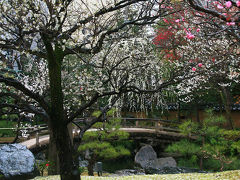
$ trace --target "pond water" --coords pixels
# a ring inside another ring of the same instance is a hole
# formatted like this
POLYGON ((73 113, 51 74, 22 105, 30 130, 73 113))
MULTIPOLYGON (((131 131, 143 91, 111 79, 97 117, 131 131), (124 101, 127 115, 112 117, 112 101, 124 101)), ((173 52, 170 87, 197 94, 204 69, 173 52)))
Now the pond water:
POLYGON ((118 170, 127 169, 134 169, 134 157, 132 157, 128 156, 130 157, 125 157, 112 160, 107 160, 103 161, 103 171, 110 172, 108 173, 113 173, 118 170))

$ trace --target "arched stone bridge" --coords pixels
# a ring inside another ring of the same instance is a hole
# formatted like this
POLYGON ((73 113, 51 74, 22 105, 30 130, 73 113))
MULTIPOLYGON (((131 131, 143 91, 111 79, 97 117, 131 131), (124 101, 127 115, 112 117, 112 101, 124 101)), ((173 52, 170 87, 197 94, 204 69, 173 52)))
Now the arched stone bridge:
MULTIPOLYGON (((141 141, 152 144, 161 143, 169 143, 180 140, 180 139, 185 138, 187 137, 183 135, 182 135, 177 128, 178 122, 157 119, 139 118, 122 118, 122 126, 121 130, 125 131, 129 133, 130 133, 130 139, 141 141)), ((27 148, 31 149, 40 146, 45 145, 49 143, 49 135, 45 135, 39 136, 39 131, 42 131, 42 129, 47 129, 46 125, 39 130, 32 131, 36 134, 34 138, 25 141, 20 144, 22 144, 27 146, 27 148)), ((80 131, 77 127, 73 127, 73 138, 77 138, 80 131)), ((74 122, 81 123, 82 119, 78 119, 74 122)), ((95 131, 98 129, 90 129, 87 131, 95 131)), ((190 138, 194 138, 192 135, 190 138)))

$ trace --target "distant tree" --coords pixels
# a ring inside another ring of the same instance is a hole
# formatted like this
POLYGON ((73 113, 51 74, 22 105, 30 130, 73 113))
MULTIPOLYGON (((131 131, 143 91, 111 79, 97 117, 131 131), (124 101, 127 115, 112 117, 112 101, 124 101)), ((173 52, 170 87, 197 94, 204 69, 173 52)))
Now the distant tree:
MULTIPOLYGON (((120 131, 121 124, 120 126, 121 120, 113 117, 108 117, 106 121, 105 122, 97 123, 93 127, 97 129, 94 131, 86 132, 83 137, 82 145, 79 146, 78 151, 81 152, 88 152, 88 158, 87 156, 88 164, 88 174, 92 176, 94 175, 93 172, 93 168, 96 161, 101 160, 113 159, 119 157, 124 156, 128 156, 131 154, 129 150, 124 146, 124 142, 126 144, 128 140, 129 135, 128 133, 121 130, 120 131)), ((113 113, 111 109, 108 113, 107 111, 107 116, 109 116, 113 113)), ((100 115, 100 113, 95 112, 95 115, 100 115)))
POLYGON ((222 0, 218 1, 214 1, 202 0, 203 1, 195 0, 185 0, 194 11, 193 14, 195 18, 194 17, 195 21, 197 18, 196 24, 200 24, 206 27, 208 27, 208 32, 210 29, 211 33, 208 33, 208 36, 217 35, 221 35, 222 33, 226 33, 231 37, 232 41, 238 43, 239 45, 240 39, 240 18, 239 20, 240 1, 238 0, 234 1, 222 0))
POLYGON ((223 2, 190 1, 205 9, 209 8, 209 12, 215 12, 224 15, 231 19, 222 19, 205 12, 199 12, 187 6, 182 5, 178 12, 174 13, 170 16, 163 18, 158 24, 158 33, 154 41, 159 50, 160 55, 167 60, 174 63, 184 61, 184 64, 192 67, 189 73, 193 74, 193 78, 186 79, 177 85, 175 89, 175 93, 179 101, 187 103, 194 103, 197 109, 198 104, 204 101, 204 96, 209 98, 208 92, 212 90, 216 91, 218 94, 218 103, 222 101, 225 108, 230 128, 234 128, 234 123, 231 118, 231 106, 232 102, 231 97, 231 85, 239 82, 239 65, 240 61, 239 54, 239 43, 237 33, 239 30, 238 20, 236 19, 238 11, 237 4, 227 1, 228 5, 223 2), (222 9, 219 8, 222 3, 222 9))

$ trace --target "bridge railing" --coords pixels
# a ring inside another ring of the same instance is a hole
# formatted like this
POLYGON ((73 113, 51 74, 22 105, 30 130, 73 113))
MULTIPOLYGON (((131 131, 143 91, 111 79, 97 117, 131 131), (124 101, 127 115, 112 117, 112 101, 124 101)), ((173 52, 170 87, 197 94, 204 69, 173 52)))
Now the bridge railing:
POLYGON ((178 125, 179 127, 180 123, 175 121, 163 120, 159 119, 147 118, 121 118, 122 120, 122 127, 129 128, 147 128, 154 129, 157 131, 168 131, 179 132, 178 125))
POLYGON ((28 138, 32 137, 36 138, 36 146, 40 145, 39 144, 39 136, 43 134, 44 133, 48 133, 48 128, 47 124, 39 124, 41 125, 36 125, 27 127, 15 128, 0 128, 0 130, 9 130, 17 132, 17 130, 20 134, 18 136, 19 138, 30 139, 28 138), (42 131, 46 130, 45 131, 45 132, 42 131))
MULTIPOLYGON (((177 128, 180 123, 175 121, 163 120, 159 119, 147 118, 129 118, 123 117, 121 123, 122 127, 125 128, 139 128, 154 129, 157 131, 155 132, 160 131, 175 132, 179 133, 179 129, 177 128)), ((48 134, 48 128, 47 124, 42 124, 40 125, 39 125, 31 127, 19 128, 18 130, 22 131, 22 135, 21 136, 25 138, 34 137, 36 138, 36 146, 40 145, 39 144, 39 137, 44 134, 48 134), (25 133, 23 136, 23 132, 25 133)), ((79 131, 76 126, 74 127, 73 128, 73 136, 75 136, 79 133, 75 133, 79 131)), ((74 121, 75 122, 80 123, 80 124, 84 122, 84 118, 80 118, 74 121)), ((1 129, 6 129, 13 130, 17 131, 17 128, 0 128, 1 129)))

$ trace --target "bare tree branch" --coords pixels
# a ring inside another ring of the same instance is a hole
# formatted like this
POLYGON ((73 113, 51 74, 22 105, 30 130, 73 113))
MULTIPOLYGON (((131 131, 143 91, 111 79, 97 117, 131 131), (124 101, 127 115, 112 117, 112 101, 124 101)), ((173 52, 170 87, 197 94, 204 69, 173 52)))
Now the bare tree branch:
POLYGON ((18 90, 19 90, 25 94, 26 95, 38 102, 47 113, 49 112, 49 106, 42 96, 41 96, 38 94, 33 92, 27 88, 21 83, 15 79, 9 78, 5 78, 4 76, 0 75, 0 84, 1 82, 3 83, 7 85, 7 86, 11 86, 18 90))

